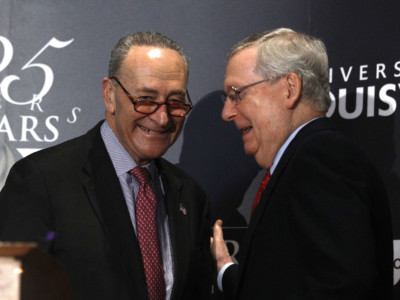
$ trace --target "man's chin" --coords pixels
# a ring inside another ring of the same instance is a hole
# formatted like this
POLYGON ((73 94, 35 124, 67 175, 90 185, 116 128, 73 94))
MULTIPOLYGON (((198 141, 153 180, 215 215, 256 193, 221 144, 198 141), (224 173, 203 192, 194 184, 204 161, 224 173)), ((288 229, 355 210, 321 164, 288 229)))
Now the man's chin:
POLYGON ((251 156, 255 156, 256 151, 255 150, 250 148, 251 147, 246 147, 246 145, 244 145, 244 151, 246 155, 251 156))
POLYGON ((147 155, 146 156, 146 160, 150 161, 158 158, 163 156, 166 152, 167 151, 162 151, 164 152, 158 152, 150 153, 147 155))
POLYGON ((161 149, 154 149, 153 147, 149 147, 145 149, 143 149, 143 148, 138 151, 134 152, 135 156, 131 157, 137 162, 135 163, 140 163, 141 165, 149 163, 151 161, 160 157, 166 153, 168 149, 163 148, 161 149))
POLYGON ((272 161, 269 161, 266 155, 265 154, 263 155, 259 153, 257 154, 259 155, 253 155, 256 161, 256 162, 260 167, 264 169, 269 170, 272 164, 272 161))

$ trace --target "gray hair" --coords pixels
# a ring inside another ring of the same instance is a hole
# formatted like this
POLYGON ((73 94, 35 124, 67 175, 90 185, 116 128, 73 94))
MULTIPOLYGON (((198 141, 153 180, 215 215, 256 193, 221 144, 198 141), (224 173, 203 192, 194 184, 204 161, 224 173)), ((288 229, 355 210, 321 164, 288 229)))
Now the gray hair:
POLYGON ((170 38, 163 35, 157 32, 138 32, 136 33, 130 34, 120 39, 112 50, 111 52, 108 71, 108 76, 111 77, 116 75, 122 64, 122 63, 130 49, 134 46, 152 46, 161 48, 165 48, 175 50, 179 54, 183 61, 188 75, 188 60, 186 55, 182 47, 175 41, 170 38))
POLYGON ((320 40, 314 37, 285 28, 281 28, 261 33, 255 34, 243 40, 234 46, 227 55, 228 60, 237 53, 247 47, 258 46, 257 57, 257 64, 254 71, 264 77, 265 79, 273 81, 291 72, 296 73, 300 78, 302 82, 302 100, 310 101, 314 108, 321 112, 326 112, 329 108, 331 101, 329 94, 330 89, 329 82, 328 59, 326 49, 324 43, 320 40))

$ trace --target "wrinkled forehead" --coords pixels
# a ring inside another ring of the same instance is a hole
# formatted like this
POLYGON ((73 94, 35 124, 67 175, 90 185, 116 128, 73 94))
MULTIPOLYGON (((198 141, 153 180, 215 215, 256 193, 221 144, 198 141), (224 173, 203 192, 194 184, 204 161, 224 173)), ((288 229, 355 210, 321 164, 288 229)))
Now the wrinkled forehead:
POLYGON ((123 61, 120 68, 120 72, 134 72, 141 69, 146 69, 149 71, 171 73, 183 73, 185 76, 185 80, 187 80, 188 73, 188 69, 185 61, 182 57, 177 51, 173 49, 151 46, 133 46, 128 52, 123 61))
POLYGON ((225 75, 225 85, 233 86, 237 87, 248 83, 252 81, 256 81, 260 76, 255 73, 255 69, 257 60, 257 47, 249 47, 235 53, 228 61, 226 68, 225 75))

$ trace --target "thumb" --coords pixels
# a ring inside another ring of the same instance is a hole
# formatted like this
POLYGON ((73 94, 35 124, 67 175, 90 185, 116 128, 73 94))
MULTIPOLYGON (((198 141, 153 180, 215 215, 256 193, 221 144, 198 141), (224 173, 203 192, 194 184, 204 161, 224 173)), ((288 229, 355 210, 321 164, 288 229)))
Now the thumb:
POLYGON ((213 227, 213 236, 215 240, 223 240, 223 234, 222 227, 223 223, 222 220, 218 219, 215 223, 213 227))

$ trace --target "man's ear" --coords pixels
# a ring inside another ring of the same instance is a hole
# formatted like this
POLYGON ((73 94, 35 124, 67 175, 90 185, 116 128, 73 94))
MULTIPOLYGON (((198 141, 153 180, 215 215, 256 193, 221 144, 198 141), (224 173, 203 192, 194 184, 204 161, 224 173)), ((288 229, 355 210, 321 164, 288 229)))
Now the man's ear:
POLYGON ((115 110, 115 97, 113 85, 111 79, 105 77, 102 82, 103 94, 103 98, 105 105, 106 109, 109 113, 114 114, 115 110))
POLYGON ((286 101, 285 103, 287 108, 291 109, 295 107, 298 102, 300 101, 302 89, 302 83, 300 77, 295 73, 288 73, 285 77, 285 81, 287 92, 287 96, 286 101))

